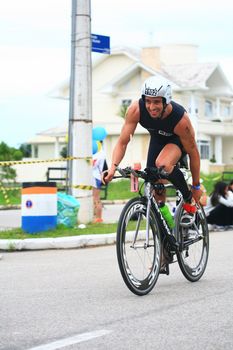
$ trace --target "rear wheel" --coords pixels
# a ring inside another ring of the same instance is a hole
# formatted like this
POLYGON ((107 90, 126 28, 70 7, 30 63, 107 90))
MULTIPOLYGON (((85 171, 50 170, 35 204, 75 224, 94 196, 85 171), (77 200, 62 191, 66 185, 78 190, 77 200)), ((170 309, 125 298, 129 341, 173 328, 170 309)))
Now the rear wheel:
POLYGON ((130 200, 123 209, 119 219, 116 244, 118 262, 121 274, 126 285, 132 292, 140 296, 147 294, 152 290, 159 276, 161 255, 161 245, 159 228, 152 210, 150 211, 149 228, 149 238, 147 242, 146 235, 146 198, 142 197, 130 200))
POLYGON ((189 281, 194 282, 199 280, 202 276, 205 271, 207 265, 209 250, 209 234, 208 227, 204 211, 202 207, 199 208, 189 226, 182 226, 181 219, 185 213, 181 203, 177 210, 177 216, 176 235, 180 248, 177 253, 177 257, 180 268, 183 274, 189 281))

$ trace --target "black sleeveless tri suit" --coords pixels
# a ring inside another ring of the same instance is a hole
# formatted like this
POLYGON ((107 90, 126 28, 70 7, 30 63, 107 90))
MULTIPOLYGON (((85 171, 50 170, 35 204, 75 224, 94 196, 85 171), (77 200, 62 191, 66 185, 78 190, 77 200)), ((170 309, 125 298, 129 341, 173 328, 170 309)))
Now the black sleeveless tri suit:
POLYGON ((182 144, 180 140, 179 136, 174 133, 174 129, 183 116, 185 111, 185 109, 180 105, 172 101, 171 102, 172 107, 172 111, 170 115, 164 119, 152 118, 146 108, 142 97, 139 101, 140 115, 140 119, 139 121, 140 125, 147 129, 151 135, 149 147, 147 161, 147 166, 150 167, 155 166, 155 161, 159 154, 166 144, 172 143, 177 145, 181 150, 182 154, 181 159, 186 154, 182 144))

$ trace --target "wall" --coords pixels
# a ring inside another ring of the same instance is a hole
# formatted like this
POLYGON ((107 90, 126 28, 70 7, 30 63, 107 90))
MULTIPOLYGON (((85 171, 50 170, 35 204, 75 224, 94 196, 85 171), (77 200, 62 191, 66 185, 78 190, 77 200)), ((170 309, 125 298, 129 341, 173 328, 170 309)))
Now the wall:
MULTIPOLYGON (((16 171, 17 172, 17 176, 16 181, 21 183, 24 182, 46 181, 46 174, 48 167, 66 167, 66 162, 48 162, 44 163, 34 163, 30 164, 14 165, 13 167, 16 171)), ((39 159, 31 159, 25 158, 24 161, 33 161, 33 160, 37 161, 39 159)), ((60 176, 60 173, 56 175, 60 176)))
POLYGON ((171 45, 167 45, 161 46, 160 51, 160 55, 161 63, 169 65, 178 64, 194 63, 197 62, 198 50, 198 46, 196 45, 185 45, 169 44, 171 45))
POLYGON ((228 164, 233 164, 233 137, 225 137, 227 138, 223 138, 223 163, 228 164))

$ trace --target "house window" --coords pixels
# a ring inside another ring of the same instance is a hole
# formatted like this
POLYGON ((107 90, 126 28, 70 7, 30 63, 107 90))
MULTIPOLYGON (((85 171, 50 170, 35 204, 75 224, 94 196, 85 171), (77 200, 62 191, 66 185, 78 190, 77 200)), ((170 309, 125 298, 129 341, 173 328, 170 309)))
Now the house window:
POLYGON ((209 159, 210 151, 210 142, 208 141, 202 140, 198 140, 197 143, 201 159, 209 159))
POLYGON ((230 115, 230 106, 224 106, 223 112, 223 116, 225 117, 229 117, 230 115))
POLYGON ((213 102, 208 100, 206 100, 205 103, 205 115, 208 117, 213 117, 213 102))
POLYGON ((34 145, 34 158, 38 158, 38 145, 34 145))

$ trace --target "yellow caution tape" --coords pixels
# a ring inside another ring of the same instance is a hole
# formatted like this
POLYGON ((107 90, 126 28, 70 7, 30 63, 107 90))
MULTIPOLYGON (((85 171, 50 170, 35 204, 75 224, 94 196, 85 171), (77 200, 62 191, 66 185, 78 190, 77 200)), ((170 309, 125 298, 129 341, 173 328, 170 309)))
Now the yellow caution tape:
POLYGON ((5 190, 4 186, 3 185, 1 180, 0 183, 0 189, 3 193, 3 196, 6 202, 7 206, 10 205, 10 201, 6 191, 5 190))
POLYGON ((53 159, 41 160, 23 161, 6 161, 0 162, 0 166, 10 166, 14 165, 31 164, 41 163, 52 162, 64 161, 71 160, 81 160, 92 161, 92 157, 67 157, 65 158, 53 159))
POLYGON ((72 186, 73 188, 87 190, 92 190, 93 188, 93 186, 83 185, 76 185, 72 186))

